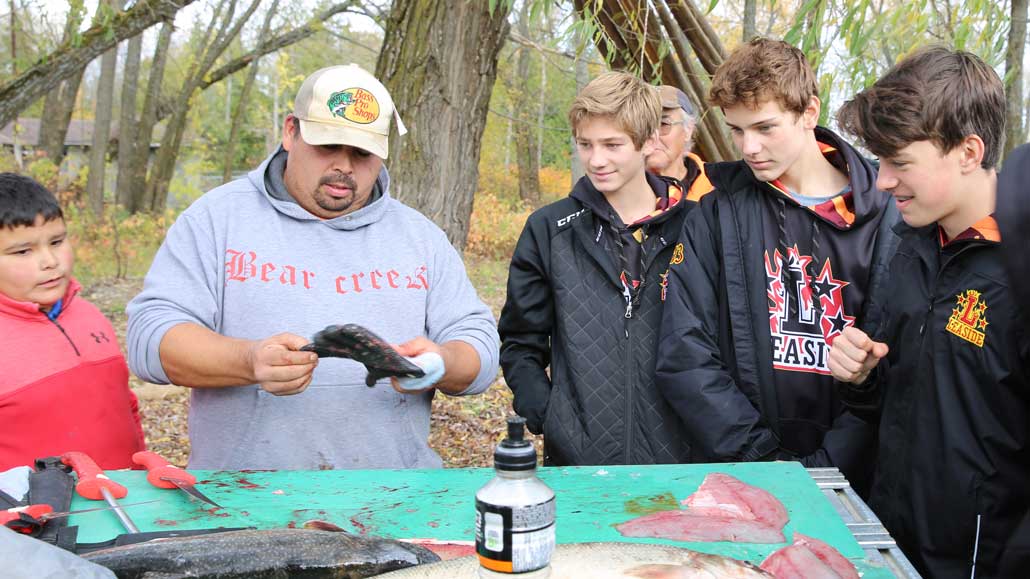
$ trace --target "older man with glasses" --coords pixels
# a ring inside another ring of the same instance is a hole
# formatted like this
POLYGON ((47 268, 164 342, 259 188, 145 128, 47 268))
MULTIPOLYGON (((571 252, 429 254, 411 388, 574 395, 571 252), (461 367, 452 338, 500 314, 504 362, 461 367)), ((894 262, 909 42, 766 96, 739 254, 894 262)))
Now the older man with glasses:
POLYGON ((689 200, 696 201, 713 189, 712 185, 704 174, 704 163, 701 158, 691 152, 693 137, 697 122, 697 116, 694 105, 680 89, 667 85, 663 85, 659 88, 663 107, 659 133, 660 145, 647 159, 647 168, 652 173, 676 179, 686 193, 689 200))

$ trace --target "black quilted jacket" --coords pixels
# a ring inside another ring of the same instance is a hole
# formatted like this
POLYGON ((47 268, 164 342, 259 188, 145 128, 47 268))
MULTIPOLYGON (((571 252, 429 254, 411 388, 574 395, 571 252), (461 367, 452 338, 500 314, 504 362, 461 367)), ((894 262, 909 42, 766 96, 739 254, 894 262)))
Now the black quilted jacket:
POLYGON ((654 370, 665 278, 684 216, 694 203, 683 199, 649 227, 643 246, 644 285, 631 317, 627 318, 617 250, 607 230, 606 220, 583 201, 592 188, 585 177, 578 183, 571 196, 534 212, 530 217, 517 244, 510 266, 506 302, 500 317, 501 363, 508 386, 513 391, 515 412, 526 418, 530 431, 545 435, 545 465, 643 464, 689 462, 690 449, 678 418, 654 387, 654 370))

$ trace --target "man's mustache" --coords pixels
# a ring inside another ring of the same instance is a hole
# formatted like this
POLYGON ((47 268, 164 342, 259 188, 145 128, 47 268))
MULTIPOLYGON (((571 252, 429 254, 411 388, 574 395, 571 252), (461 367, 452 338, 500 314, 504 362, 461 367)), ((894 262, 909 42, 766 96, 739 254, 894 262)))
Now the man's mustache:
POLYGON ((332 184, 337 185, 343 185, 351 189, 357 189, 356 182, 352 177, 342 174, 334 175, 322 177, 319 182, 320 185, 332 184))

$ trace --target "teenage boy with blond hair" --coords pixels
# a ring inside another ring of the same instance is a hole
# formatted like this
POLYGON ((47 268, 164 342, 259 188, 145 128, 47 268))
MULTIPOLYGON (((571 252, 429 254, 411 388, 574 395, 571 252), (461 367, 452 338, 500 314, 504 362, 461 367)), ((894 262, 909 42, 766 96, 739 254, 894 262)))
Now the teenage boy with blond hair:
POLYGON ((838 466, 858 489, 867 484, 874 429, 842 408, 826 363, 830 345, 846 326, 875 322, 874 300, 891 250, 887 194, 875 188, 875 168, 840 137, 817 125, 820 109, 817 82, 801 51, 783 42, 758 38, 738 48, 714 74, 709 103, 721 107, 743 160, 706 165, 706 172, 716 188, 685 221, 682 246, 671 268, 657 364, 657 383, 692 436, 697 461, 799 460, 807 466, 838 466))
POLYGON ((896 228, 902 241, 890 266, 889 296, 882 324, 875 333, 850 328, 834 343, 829 362, 835 377, 846 383, 843 392, 848 405, 879 419, 881 449, 869 503, 918 570, 927 577, 1024 577, 1030 565, 1030 535, 1020 524, 1030 512, 1030 386, 1030 335, 1019 319, 1027 306, 1011 294, 994 213, 998 178, 995 169, 1002 150, 1006 105, 1003 83, 990 66, 970 53, 932 46, 907 57, 869 88, 844 105, 838 116, 841 126, 858 137, 880 160, 879 186, 891 192, 905 222, 896 228))
POLYGON ((514 409, 527 419, 529 430, 545 436, 545 465, 676 463, 690 460, 690 446, 672 410, 654 387, 655 350, 667 272, 684 215, 692 205, 675 181, 646 172, 646 158, 657 146, 661 107, 658 90, 629 74, 610 71, 585 86, 572 104, 569 117, 579 157, 586 171, 568 197, 534 212, 525 225, 510 265, 506 302, 500 317, 501 361, 505 378, 514 395, 514 409))

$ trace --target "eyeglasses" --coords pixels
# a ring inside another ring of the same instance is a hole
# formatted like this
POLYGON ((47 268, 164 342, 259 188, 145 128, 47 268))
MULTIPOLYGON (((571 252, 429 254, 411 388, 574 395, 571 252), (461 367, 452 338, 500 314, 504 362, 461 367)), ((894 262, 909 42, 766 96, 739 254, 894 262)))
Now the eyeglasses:
POLYGON ((684 124, 685 121, 681 121, 661 120, 659 130, 660 135, 668 135, 671 131, 674 125, 684 124))

